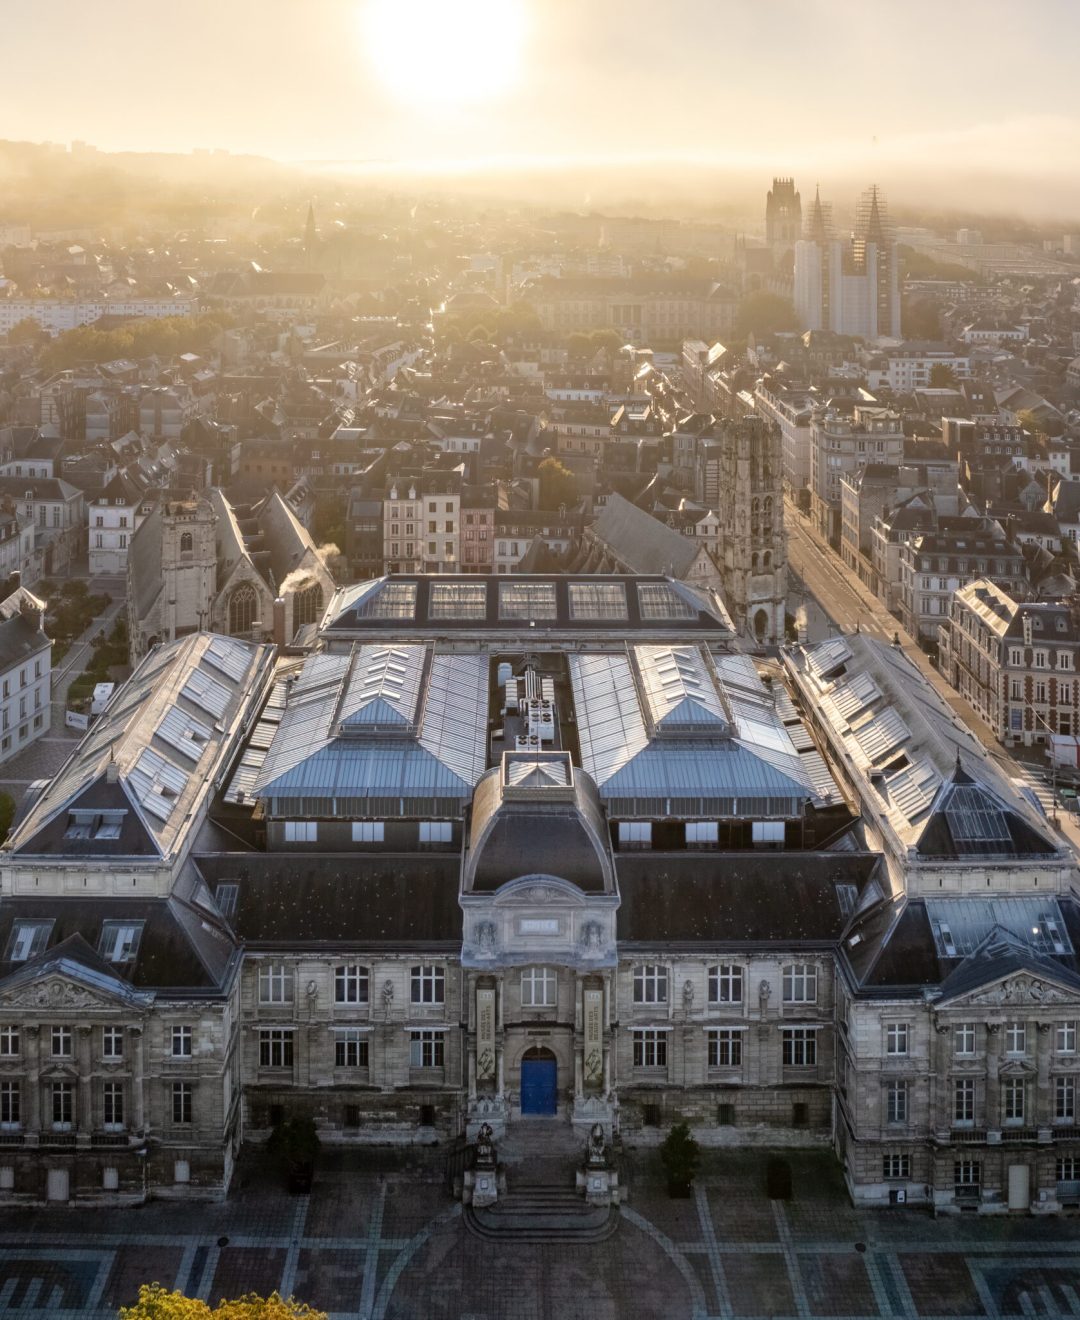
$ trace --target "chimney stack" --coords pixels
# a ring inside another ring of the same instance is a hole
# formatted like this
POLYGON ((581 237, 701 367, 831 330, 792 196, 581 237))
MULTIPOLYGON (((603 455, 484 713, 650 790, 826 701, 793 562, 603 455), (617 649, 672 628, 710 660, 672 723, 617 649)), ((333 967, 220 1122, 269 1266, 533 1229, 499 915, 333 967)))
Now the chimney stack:
POLYGON ((286 629, 285 602, 282 597, 277 597, 273 603, 273 641, 280 649, 286 645, 286 629))

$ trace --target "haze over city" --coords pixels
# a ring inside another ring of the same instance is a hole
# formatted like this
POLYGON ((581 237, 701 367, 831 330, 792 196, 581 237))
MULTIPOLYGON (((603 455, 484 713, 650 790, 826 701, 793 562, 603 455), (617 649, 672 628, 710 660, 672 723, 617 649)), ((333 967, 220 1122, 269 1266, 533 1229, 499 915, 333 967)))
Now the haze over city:
POLYGON ((597 193, 651 196, 675 179, 676 195, 690 202, 742 198, 753 180, 779 167, 846 193, 868 176, 886 179, 897 204, 975 205, 1040 217, 1080 210, 1077 171, 1061 167, 1080 158, 1080 129, 1073 90, 1073 56, 1080 42, 1080 11, 1067 0, 1041 0, 1030 6, 966 0, 944 5, 926 0, 816 0, 762 5, 746 0, 673 0, 660 9, 641 0, 416 0, 404 9, 393 0, 192 0, 177 17, 133 0, 101 0, 88 23, 86 6, 71 0, 41 0, 5 32, 7 67, 0 98, 5 133, 9 138, 89 141, 105 151, 180 152, 211 146, 293 162, 342 162, 376 176, 516 176, 580 205, 585 196, 559 176, 577 166, 598 170, 597 193), (108 68, 123 68, 123 80, 100 81, 108 68), (53 41, 61 31, 78 32, 78 41, 53 41))

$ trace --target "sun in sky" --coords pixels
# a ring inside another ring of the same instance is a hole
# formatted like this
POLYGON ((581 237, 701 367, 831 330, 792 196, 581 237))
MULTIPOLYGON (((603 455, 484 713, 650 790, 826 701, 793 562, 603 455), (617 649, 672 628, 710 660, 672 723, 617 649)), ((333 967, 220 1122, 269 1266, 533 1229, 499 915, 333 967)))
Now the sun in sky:
POLYGON ((512 90, 521 76, 527 17, 524 0, 363 0, 360 15, 360 37, 365 55, 379 78, 395 98, 412 104, 423 103, 449 109, 498 100, 512 90))

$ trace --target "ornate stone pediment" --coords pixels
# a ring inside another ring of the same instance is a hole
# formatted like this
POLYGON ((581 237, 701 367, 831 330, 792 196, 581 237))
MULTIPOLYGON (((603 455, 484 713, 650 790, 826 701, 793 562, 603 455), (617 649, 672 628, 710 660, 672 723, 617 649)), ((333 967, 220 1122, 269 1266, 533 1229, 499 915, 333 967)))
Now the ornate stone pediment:
POLYGON ((1020 974, 1009 978, 998 984, 964 997, 965 1002, 975 1005, 998 1006, 1007 1007, 1012 1006, 1037 1007, 1050 1004, 1080 1003, 1080 993, 1072 994, 1062 988, 1028 974, 1020 974))
POLYGON ((1034 1064, 1025 1059, 1007 1059, 999 1064, 998 1073, 999 1077, 1024 1077, 1033 1076, 1036 1070, 1034 1064))
POLYGON ((57 975, 52 975, 37 981, 22 984, 0 992, 0 1007, 41 1010, 115 1010, 119 1004, 128 1004, 133 999, 141 1001, 147 997, 133 991, 123 983, 117 981, 117 994, 111 994, 104 988, 99 992, 57 975))

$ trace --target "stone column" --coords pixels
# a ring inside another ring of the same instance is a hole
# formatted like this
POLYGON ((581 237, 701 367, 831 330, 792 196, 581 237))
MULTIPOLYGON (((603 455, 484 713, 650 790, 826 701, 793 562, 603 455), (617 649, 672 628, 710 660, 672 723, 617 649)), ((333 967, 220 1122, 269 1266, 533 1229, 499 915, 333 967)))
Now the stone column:
POLYGON ((91 1052, 92 1028, 87 1025, 81 1025, 75 1028, 75 1056, 77 1096, 76 1127, 81 1139, 87 1141, 94 1127, 93 1106, 93 1072, 91 1052))
POLYGON ((985 1117, 987 1130, 1000 1132, 1000 1093, 999 1070, 1001 1042, 1001 1024, 988 1022, 987 1027, 985 1117))
POLYGON ((134 1055, 130 1071, 132 1096, 132 1115, 133 1123, 136 1128, 144 1128, 146 1121, 145 1088, 148 1082, 145 1054, 145 1032, 141 1027, 133 1026, 128 1029, 128 1039, 134 1055))
POLYGON ((28 1098, 29 1110, 26 1126, 35 1143, 38 1141, 42 1122, 43 1103, 41 1073, 41 1033, 38 1026, 32 1025, 21 1028, 27 1043, 26 1050, 26 1074, 30 1081, 30 1093, 28 1098))
POLYGON ((931 1067, 930 1126, 934 1131, 947 1135, 953 1120, 952 1099, 949 1072, 949 1059, 953 1051, 953 1036, 949 1025, 935 1020, 933 1026, 931 1067))
POLYGON ((1039 1021, 1036 1027, 1036 1074, 1030 1124, 1044 1130, 1050 1130, 1054 1116, 1054 1099, 1050 1088, 1051 1039, 1053 1024, 1048 1021, 1039 1021))

